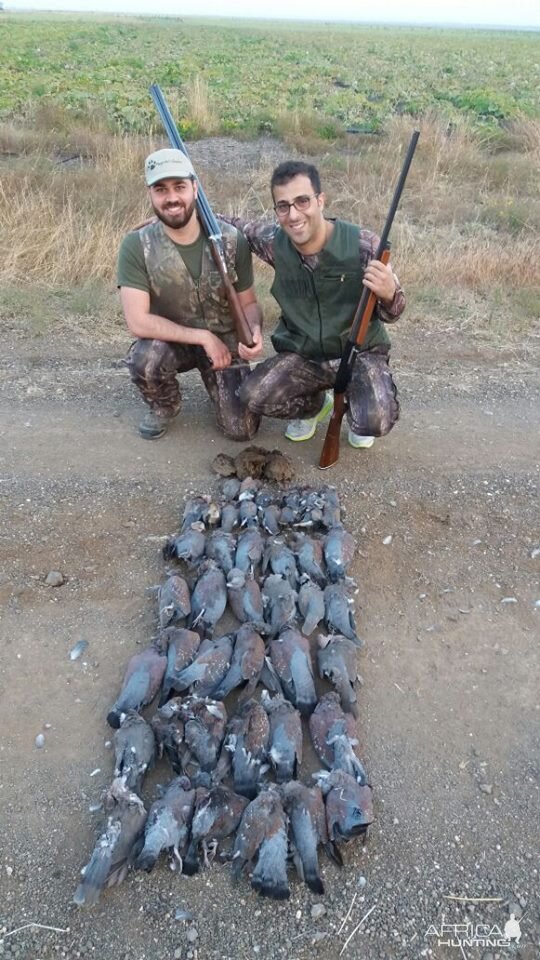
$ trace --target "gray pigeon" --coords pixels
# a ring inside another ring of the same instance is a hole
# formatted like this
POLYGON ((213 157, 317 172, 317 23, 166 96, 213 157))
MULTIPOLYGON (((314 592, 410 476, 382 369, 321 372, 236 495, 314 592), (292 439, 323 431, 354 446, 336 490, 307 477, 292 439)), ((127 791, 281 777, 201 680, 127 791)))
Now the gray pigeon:
POLYGON ((254 576, 261 562, 264 549, 263 537, 258 529, 250 529, 240 536, 238 540, 235 562, 236 567, 254 576))
POLYGON ((227 501, 233 500, 237 497, 240 490, 241 482, 237 477, 229 477, 223 481, 221 488, 223 496, 227 501))
POLYGON ((191 612, 190 593, 188 585, 183 577, 173 574, 168 577, 166 582, 158 588, 159 619, 161 631, 171 625, 184 622, 191 612))
POLYGON ((229 671, 214 692, 215 696, 222 699, 238 686, 246 684, 244 692, 240 699, 248 699, 253 695, 265 663, 265 645, 263 640, 251 623, 246 623, 236 633, 234 648, 229 671))
POLYGON ((358 743, 355 721, 350 713, 344 713, 341 707, 339 696, 336 692, 330 692, 321 698, 309 720, 309 727, 314 747, 319 758, 329 769, 341 769, 355 777, 359 783, 363 784, 367 783, 367 777, 362 764, 353 749, 358 743))
POLYGON ((279 506, 274 503, 270 503, 262 509, 262 526, 270 535, 274 536, 278 534, 280 527, 280 517, 281 511, 279 506))
POLYGON ((181 774, 190 758, 190 754, 184 740, 184 723, 180 713, 182 699, 178 697, 166 702, 152 717, 150 722, 158 745, 158 753, 160 757, 165 753, 175 773, 181 774))
POLYGON ((233 503, 228 503, 223 506, 221 516, 221 528, 224 532, 231 533, 239 523, 239 510, 237 505, 233 503))
POLYGON ((315 689, 309 642, 306 637, 294 628, 288 627, 281 631, 278 637, 274 637, 269 643, 270 658, 278 676, 286 698, 295 705, 302 715, 310 715, 317 703, 317 697, 315 689))
POLYGON ((207 630, 212 633, 216 624, 224 613, 227 603, 226 581, 223 571, 211 560, 206 560, 201 566, 201 573, 194 587, 191 600, 191 606, 192 610, 190 628, 197 628, 199 633, 207 630))
POLYGON ((206 543, 206 556, 216 562, 226 576, 230 573, 234 566, 234 559, 236 551, 236 538, 231 534, 219 529, 211 533, 208 537, 206 543))
POLYGON ((252 579, 243 571, 238 568, 233 568, 228 575, 227 584, 227 594, 230 606, 235 616, 241 623, 252 622, 259 630, 265 631, 263 599, 260 588, 256 580, 252 579))
POLYGON ((325 613, 325 620, 328 631, 335 634, 342 634, 356 644, 359 648, 363 646, 363 642, 357 635, 355 622, 352 610, 353 601, 349 597, 346 587, 341 583, 328 585, 324 591, 325 613))
POLYGON ((275 635, 284 627, 295 619, 297 612, 296 603, 297 595, 286 579, 277 574, 272 574, 265 579, 262 589, 262 593, 265 612, 265 620, 268 625, 270 634, 275 635))
POLYGON ((371 787, 367 785, 360 785, 353 777, 341 770, 334 770, 330 772, 321 771, 314 776, 325 798, 325 805, 327 825, 329 837, 333 842, 345 841, 366 833, 368 826, 374 821, 373 802, 371 787))
POLYGON ((323 568, 323 550, 321 542, 305 535, 298 533, 295 538, 294 545, 294 550, 297 560, 298 568, 301 574, 306 574, 323 589, 326 585, 326 577, 323 568))
POLYGON ((229 670, 232 656, 233 643, 230 635, 225 635, 215 641, 206 640, 201 643, 196 660, 175 678, 175 689, 180 692, 191 687, 191 693, 201 697, 212 696, 215 689, 217 689, 229 670))
POLYGON ((162 692, 160 700, 160 706, 166 702, 170 695, 171 691, 176 691, 176 679, 186 667, 192 663, 196 656, 201 643, 201 638, 197 632, 181 628, 169 628, 161 637, 165 634, 168 643, 167 650, 167 665, 162 685, 162 692))
POLYGON ((275 789, 269 788, 257 796, 245 810, 236 836, 233 855, 233 874, 238 878, 244 867, 250 867, 256 859, 256 864, 251 875, 251 885, 260 895, 277 899, 288 899, 290 895, 287 877, 287 860, 288 842, 287 837, 288 819, 284 811, 280 797, 275 789))
POLYGON ((268 755, 276 774, 277 783, 283 783, 297 778, 299 767, 302 761, 303 738, 301 716, 294 706, 281 695, 271 698, 267 690, 263 690, 261 703, 268 715, 270 727, 269 746, 268 755))
POLYGON ((129 711, 118 730, 116 730, 113 738, 115 754, 115 766, 114 777, 122 779, 128 789, 140 794, 145 775, 153 762, 156 750, 155 736, 151 727, 136 711, 129 711))
POLYGON ((262 571, 264 575, 269 567, 273 574, 277 574, 286 578, 289 582, 292 588, 295 589, 298 577, 295 557, 291 550, 281 541, 277 540, 270 540, 267 544, 263 556, 262 571))
POLYGON ((130 710, 138 710, 142 707, 151 703, 160 688, 167 663, 167 658, 152 645, 132 657, 129 661, 126 669, 120 694, 107 715, 107 721, 110 726, 117 729, 120 725, 123 715, 130 710))
POLYGON ((165 560, 174 559, 184 561, 188 568, 192 569, 196 567, 204 554, 205 547, 204 525, 201 521, 192 528, 189 528, 179 535, 169 538, 163 549, 163 555, 165 560))
POLYGON ((143 831, 147 815, 143 802, 134 792, 129 790, 120 777, 114 780, 108 792, 108 800, 111 808, 105 828, 97 841, 90 860, 82 871, 82 880, 75 893, 73 900, 78 905, 92 906, 96 904, 104 887, 119 884, 124 880, 131 865, 132 851, 143 831))
POLYGON ((196 760, 202 771, 210 773, 216 766, 225 736, 227 721, 227 713, 223 702, 214 699, 191 696, 180 701, 179 708, 179 714, 182 718, 184 723, 184 740, 187 747, 196 760))
POLYGON ((179 863, 179 872, 182 872, 182 851, 187 842, 193 811, 195 793, 187 777, 181 776, 173 780, 167 787, 162 797, 152 804, 146 821, 143 846, 135 860, 135 868, 149 872, 153 869, 161 852, 169 849, 179 863))
POLYGON ((204 517, 207 511, 210 501, 210 497, 208 495, 195 497, 186 501, 183 512, 181 532, 191 529, 192 524, 199 522, 204 522, 204 517))
POLYGON ((325 807, 320 787, 309 788, 300 782, 293 780, 285 784, 282 789, 283 802, 284 808, 289 817, 292 836, 293 859, 299 875, 313 893, 321 895, 325 892, 321 878, 317 852, 319 845, 323 845, 329 854, 338 863, 342 862, 341 857, 334 846, 329 840, 326 819, 325 807))
POLYGON ((194 875, 198 870, 200 865, 198 848, 202 847, 205 867, 208 863, 208 852, 210 848, 216 849, 218 842, 230 836, 235 832, 249 801, 245 798, 222 786, 216 786, 209 790, 205 789, 196 790, 195 809, 191 825, 190 842, 183 864, 183 872, 187 875, 194 875))
POLYGON ((240 503, 239 512, 240 526, 249 529, 258 528, 258 510, 256 505, 252 499, 245 499, 240 503))
POLYGON ((323 542, 323 549, 326 566, 330 580, 334 582, 345 578, 348 569, 353 559, 356 547, 355 541, 351 534, 344 528, 342 524, 338 524, 329 531, 323 542))
POLYGON ((320 622, 324 619, 325 613, 324 595, 322 589, 306 575, 303 575, 302 582, 298 594, 298 608, 301 615, 304 619, 302 627, 302 632, 305 636, 309 636, 316 628, 320 622))
POLYGON ((267 715, 261 704, 254 700, 249 700, 243 704, 229 723, 226 748, 231 753, 234 787, 235 791, 251 799, 256 796, 262 771, 262 767, 267 758, 269 731, 269 723, 267 715))
POLYGON ((332 636, 319 636, 318 660, 319 676, 328 680, 332 683, 339 695, 343 709, 356 717, 357 713, 356 703, 357 698, 354 686, 357 675, 357 649, 352 641, 340 635, 332 636))
POLYGON ((324 501, 322 522, 324 527, 329 530, 341 522, 341 510, 339 498, 335 488, 329 487, 325 487, 321 492, 324 501))

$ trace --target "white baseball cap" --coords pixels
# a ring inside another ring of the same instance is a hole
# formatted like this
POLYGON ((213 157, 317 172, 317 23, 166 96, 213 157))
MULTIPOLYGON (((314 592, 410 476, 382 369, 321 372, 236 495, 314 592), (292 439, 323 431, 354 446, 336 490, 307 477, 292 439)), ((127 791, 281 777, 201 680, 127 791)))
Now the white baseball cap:
POLYGON ((150 186, 159 181, 167 178, 188 179, 195 179, 195 173, 189 158, 180 150, 167 148, 156 151, 147 157, 145 163, 145 176, 146 184, 150 186))

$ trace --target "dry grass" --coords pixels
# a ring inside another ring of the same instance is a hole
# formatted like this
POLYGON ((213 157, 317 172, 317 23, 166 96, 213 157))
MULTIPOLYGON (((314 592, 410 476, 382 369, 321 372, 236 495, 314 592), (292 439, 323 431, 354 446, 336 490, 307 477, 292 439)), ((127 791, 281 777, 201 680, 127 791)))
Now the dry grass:
POLYGON ((212 136, 220 130, 220 121, 216 110, 211 101, 208 85, 202 77, 196 76, 186 83, 185 90, 187 101, 187 107, 186 116, 187 124, 192 133, 198 136, 212 136))
MULTIPOLYGON (((510 147, 505 153, 494 151, 464 124, 449 128, 434 117, 425 117, 421 124, 421 139, 392 236, 399 276, 409 291, 409 318, 422 317, 429 304, 436 307, 434 322, 462 327, 470 316, 475 326, 497 332, 502 303, 511 333, 531 329, 540 313, 540 204, 538 194, 540 124, 522 121, 505 131, 510 147)), ((0 263, 0 281, 5 290, 72 291, 81 290, 81 303, 96 304, 109 314, 117 251, 123 235, 149 214, 142 174, 144 156, 158 145, 154 139, 116 136, 105 131, 98 118, 86 127, 70 126, 64 115, 41 117, 39 128, 0 126, 0 228, 5 248, 0 263), (102 301, 97 288, 108 291, 102 301)), ((330 213, 376 228, 383 222, 411 131, 406 118, 396 118, 385 137, 358 136, 318 157, 330 213)), ((271 215, 268 184, 273 164, 263 163, 239 176, 215 169, 209 172, 207 190, 216 210, 234 210, 246 216, 271 215)), ((212 123, 203 82, 194 82, 192 108, 200 123, 212 123)), ((270 316, 276 313, 266 291, 271 281, 267 271, 259 270, 256 279, 270 316)))

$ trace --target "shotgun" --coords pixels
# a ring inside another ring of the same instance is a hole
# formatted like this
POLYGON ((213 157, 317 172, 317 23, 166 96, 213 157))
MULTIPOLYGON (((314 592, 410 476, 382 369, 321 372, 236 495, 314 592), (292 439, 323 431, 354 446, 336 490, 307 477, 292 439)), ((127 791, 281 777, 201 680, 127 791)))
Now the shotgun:
MULTIPOLYGON (((225 257, 222 232, 218 222, 212 211, 200 181, 197 176, 198 192, 196 206, 203 230, 208 240, 213 258, 222 280, 227 298, 231 315, 234 323, 238 341, 251 348, 254 344, 252 331, 239 299, 238 295, 229 277, 225 257)), ((183 141, 161 90, 158 84, 151 84, 150 93, 172 146, 180 150, 190 159, 187 149, 183 141)))
MULTIPOLYGON (((318 466, 324 470, 334 465, 339 460, 340 434, 342 421, 346 408, 346 392, 350 378, 356 350, 364 341, 377 301, 376 295, 365 286, 356 310, 349 335, 346 342, 334 385, 334 404, 318 466)), ((413 157, 419 137, 419 131, 415 131, 412 136, 374 259, 388 263, 390 256, 389 235, 413 157)))

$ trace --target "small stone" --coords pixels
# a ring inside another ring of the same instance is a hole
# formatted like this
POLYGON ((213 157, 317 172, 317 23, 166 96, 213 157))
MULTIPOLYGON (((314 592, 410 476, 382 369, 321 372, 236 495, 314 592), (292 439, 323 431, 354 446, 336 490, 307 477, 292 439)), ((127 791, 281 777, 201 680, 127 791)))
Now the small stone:
POLYGON ((52 570, 48 574, 45 580, 45 585, 52 587, 57 587, 62 585, 65 583, 65 579, 62 573, 59 571, 52 570))
POLYGON ((491 795, 493 791, 493 784, 482 783, 480 784, 479 785, 479 789, 484 793, 488 795, 491 795))
POLYGON ((5 870, 6 868, 6 873, 8 877, 11 877, 13 873, 13 867, 9 865, 6 865, 5 870))
POLYGON ((195 943, 199 936, 198 931, 195 927, 191 927, 187 930, 186 937, 189 943, 195 943))
POLYGON ((362 875, 359 875, 357 883, 360 888, 361 888, 365 887, 367 883, 366 877, 362 875))
POLYGON ((43 734, 38 734, 35 739, 35 747, 39 749, 43 748, 45 745, 45 738, 43 734))
POLYGON ((384 537, 382 541, 383 545, 389 545, 392 543, 393 537, 392 535, 387 535, 389 536, 384 537))
POLYGON ((177 948, 174 953, 174 960, 181 960, 182 954, 182 950, 181 948, 177 948))
POLYGON ((516 597, 506 597, 501 599, 501 604, 513 604, 518 602, 516 597))
POLYGON ((326 914, 326 910, 325 906, 321 903, 317 903, 312 906, 311 911, 311 918, 315 920, 319 919, 326 914))

